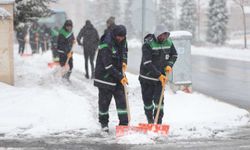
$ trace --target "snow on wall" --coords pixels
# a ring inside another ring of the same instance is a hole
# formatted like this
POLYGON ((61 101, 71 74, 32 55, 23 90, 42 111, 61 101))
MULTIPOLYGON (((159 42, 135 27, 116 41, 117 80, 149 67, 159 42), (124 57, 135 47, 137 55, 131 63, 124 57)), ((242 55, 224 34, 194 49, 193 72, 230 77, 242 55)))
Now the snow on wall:
POLYGON ((11 14, 5 9, 1 7, 0 8, 0 19, 6 19, 6 18, 11 16, 11 14))
POLYGON ((7 4, 14 3, 16 1, 12 0, 1 0, 0 3, 1 4, 7 4))

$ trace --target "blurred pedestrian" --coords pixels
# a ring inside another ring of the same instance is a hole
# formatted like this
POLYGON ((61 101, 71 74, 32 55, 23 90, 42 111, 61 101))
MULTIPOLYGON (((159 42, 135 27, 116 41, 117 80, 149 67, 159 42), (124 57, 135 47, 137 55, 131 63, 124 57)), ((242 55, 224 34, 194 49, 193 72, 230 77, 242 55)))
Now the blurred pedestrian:
POLYGON ((77 37, 77 41, 79 45, 83 46, 85 62, 85 72, 86 72, 85 76, 88 80, 89 76, 88 63, 88 60, 90 60, 91 70, 91 78, 94 78, 94 60, 95 54, 97 50, 99 41, 99 36, 97 31, 94 27, 89 20, 87 20, 84 26, 80 31, 77 37))
POLYGON ((73 22, 70 20, 66 20, 65 24, 59 32, 58 41, 57 47, 58 47, 59 58, 60 66, 63 67, 68 64, 65 64, 68 58, 70 60, 68 61, 69 69, 67 73, 63 75, 63 79, 64 78, 69 81, 70 76, 72 72, 73 66, 73 55, 72 48, 75 41, 75 38, 73 32, 73 22))

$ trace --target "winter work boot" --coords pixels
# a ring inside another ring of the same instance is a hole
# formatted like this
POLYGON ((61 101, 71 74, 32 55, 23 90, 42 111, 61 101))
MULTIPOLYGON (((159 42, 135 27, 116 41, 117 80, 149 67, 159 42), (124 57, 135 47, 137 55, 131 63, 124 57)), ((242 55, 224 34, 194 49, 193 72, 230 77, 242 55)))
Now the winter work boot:
POLYGON ((154 122, 154 121, 152 117, 147 117, 148 124, 153 124, 154 122))
POLYGON ((149 124, 153 124, 154 122, 152 111, 150 111, 146 110, 146 114, 145 112, 146 116, 147 119, 148 123, 149 124))
POLYGON ((94 76, 94 72, 92 72, 91 79, 94 79, 95 75, 94 76))
POLYGON ((162 124, 162 118, 159 118, 157 124, 162 124))
POLYGON ((68 71, 64 76, 63 74, 63 78, 67 80, 67 81, 71 81, 69 80, 71 73, 71 71, 68 71))
POLYGON ((109 130, 108 125, 104 125, 102 124, 101 126, 102 130, 101 128, 102 132, 107 132, 108 134, 109 130))
POLYGON ((88 79, 89 79, 89 75, 87 74, 84 76, 88 79))

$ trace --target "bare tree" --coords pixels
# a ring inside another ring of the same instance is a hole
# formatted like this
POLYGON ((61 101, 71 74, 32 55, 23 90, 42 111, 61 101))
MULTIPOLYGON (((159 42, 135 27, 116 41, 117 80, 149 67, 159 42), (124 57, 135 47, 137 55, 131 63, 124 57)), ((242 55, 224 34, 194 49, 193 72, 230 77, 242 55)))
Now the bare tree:
POLYGON ((250 3, 250 0, 233 0, 235 3, 239 5, 242 11, 243 19, 244 33, 244 48, 247 48, 247 38, 246 23, 246 19, 245 6, 250 3))

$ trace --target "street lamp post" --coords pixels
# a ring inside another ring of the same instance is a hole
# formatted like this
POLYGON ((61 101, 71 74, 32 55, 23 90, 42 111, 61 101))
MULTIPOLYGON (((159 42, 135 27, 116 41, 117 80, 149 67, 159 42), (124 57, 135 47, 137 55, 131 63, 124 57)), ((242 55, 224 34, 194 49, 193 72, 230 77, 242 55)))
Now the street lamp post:
POLYGON ((145 24, 145 11, 146 7, 145 9, 146 4, 146 0, 142 0, 142 21, 141 28, 142 28, 141 32, 142 42, 145 40, 143 40, 144 38, 145 24))

